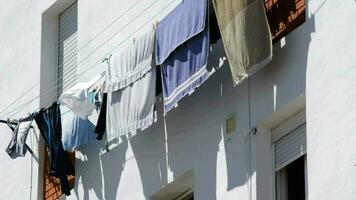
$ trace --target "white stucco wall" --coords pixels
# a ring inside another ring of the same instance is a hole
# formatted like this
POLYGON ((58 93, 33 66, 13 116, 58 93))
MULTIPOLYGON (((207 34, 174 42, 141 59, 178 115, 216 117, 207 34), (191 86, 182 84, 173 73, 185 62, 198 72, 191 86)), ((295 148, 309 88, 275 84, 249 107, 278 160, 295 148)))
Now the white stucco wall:
MULTIPOLYGON (((15 111, 3 117, 3 115, 28 101, 33 97, 39 94, 39 84, 33 88, 15 105, 4 111, 7 106, 32 86, 39 81, 40 59, 40 48, 41 18, 40 5, 37 1, 33 2, 20 0, 11 2, 7 1, 0 1, 0 84, 0 93, 2 97, 0 101, 0 110, 5 112, 0 113, 1 118, 10 117, 18 111, 15 111)), ((23 157, 12 161, 5 151, 11 137, 11 130, 4 124, 0 124, 0 130, 1 134, 0 145, 1 150, 0 157, 0 166, 1 170, 0 175, 0 184, 2 188, 0 194, 0 198, 13 200, 20 199, 35 199, 37 194, 38 172, 38 160, 37 147, 38 135, 30 134, 28 138, 27 143, 34 151, 36 155, 32 159, 29 153, 24 159, 23 157)), ((39 102, 36 98, 33 102, 29 103, 25 109, 21 112, 22 116, 38 107, 39 102)))
MULTIPOLYGON (((77 172, 75 194, 67 199, 149 199, 151 195, 161 188, 189 170, 193 170, 195 181, 195 199, 257 199, 273 199, 272 155, 269 131, 263 132, 251 139, 251 150, 249 154, 248 139, 248 87, 247 82, 236 88, 232 87, 231 77, 226 60, 221 69, 191 96, 186 98, 180 103, 179 107, 168 114, 164 120, 161 112, 162 104, 157 102, 159 120, 153 126, 129 141, 125 141, 114 150, 105 154, 101 154, 103 144, 91 145, 85 145, 77 155, 76 168, 77 172), (237 124, 236 132, 230 135, 224 133, 225 118, 235 113, 237 124), (247 178, 249 170, 251 175, 251 179, 247 178), (251 180, 251 185, 246 183, 251 180)), ((85 74, 81 76, 81 80, 87 80, 99 71, 104 70, 103 66, 96 67, 86 72, 88 68, 110 50, 118 46, 123 40, 127 39, 129 44, 132 40, 131 34, 138 35, 147 29, 152 28, 152 23, 166 14, 172 6, 163 12, 159 11, 168 5, 167 1, 149 6, 155 1, 149 1, 144 5, 136 6, 129 15, 124 11, 133 5, 133 2, 109 2, 104 5, 90 1, 79 3, 79 47, 85 45, 83 52, 79 53, 79 60, 84 59, 91 54, 91 58, 80 64, 80 68, 85 74), (94 41, 87 44, 89 40, 111 23, 112 19, 122 15, 123 20, 116 23, 104 32, 94 41), (136 17, 146 7, 150 9, 140 16, 136 17), (101 47, 97 52, 92 53, 97 47, 101 47), (118 32, 123 26, 128 28, 118 32), (115 12, 110 9, 119 7, 115 12), (149 23, 141 29, 142 24, 149 23), (110 38, 110 42, 104 43, 110 38)), ((306 55, 297 53, 307 51, 309 41, 299 42, 303 29, 298 29, 295 33, 287 37, 287 45, 281 49, 277 43, 274 52, 274 61, 252 77, 250 82, 251 98, 251 124, 256 125, 262 122, 265 118, 303 94, 305 89, 306 55), (289 58, 294 55, 293 62, 289 58)), ((210 58, 209 66, 217 67, 224 56, 223 46, 219 41, 213 48, 210 58)))
MULTIPOLYGON (((232 81, 227 61, 223 62, 222 68, 192 95, 183 99, 179 106, 163 118, 161 101, 157 103, 159 120, 151 127, 133 138, 129 141, 125 141, 109 153, 102 154, 103 142, 83 146, 77 154, 76 165, 76 186, 71 196, 65 199, 147 199, 161 188, 189 170, 193 170, 195 182, 195 198, 203 200, 228 199, 251 199, 266 200, 273 199, 272 151, 271 146, 270 129, 287 118, 299 109, 304 108, 304 96, 306 87, 307 110, 309 199, 353 199, 355 195, 355 166, 356 160, 354 143, 356 139, 352 133, 355 116, 353 103, 355 95, 352 88, 354 80, 352 67, 356 66, 355 53, 355 2, 351 0, 333 1, 314 0, 309 2, 306 22, 300 27, 285 38, 286 45, 274 44, 274 61, 250 78, 250 93, 251 125, 260 127, 257 135, 251 137, 250 144, 248 134, 249 130, 248 81, 236 88, 232 87, 232 81), (226 134, 224 130, 225 119, 233 113, 236 117, 236 133, 226 134)), ((56 2, 66 4, 70 1, 10 1, 0 0, 0 99, 0 112, 34 84, 54 76, 47 63, 54 54, 44 48, 47 45, 41 44, 50 34, 44 34, 43 27, 49 27, 55 20, 50 17, 40 16, 56 2)), ((172 9, 178 0, 169 1, 163 0, 121 1, 80 0, 78 4, 78 44, 80 51, 78 56, 80 80, 85 81, 105 69, 101 66, 91 67, 114 47, 118 49, 123 41, 131 42, 133 37, 150 28, 155 21, 160 19, 172 9), (130 7, 130 12, 124 12, 130 7)), ((32 192, 32 200, 38 197, 38 162, 33 160, 32 190, 30 179, 31 156, 27 155, 25 159, 12 160, 4 153, 0 153, 0 182, 1 188, 0 199, 27 199, 32 192)), ((213 46, 209 62, 210 66, 216 67, 225 55, 220 42, 213 46)), ((36 96, 45 89, 46 84, 34 88, 13 107, 13 109, 36 96)), ((3 124, 0 128, 1 135, 0 148, 4 150, 10 138, 10 130, 3 124)), ((38 108, 40 103, 37 98, 14 117, 19 117, 38 108)), ((38 138, 30 136, 28 143, 36 150, 38 138)), ((52 98, 48 93, 41 100, 43 105, 52 98)), ((48 15, 57 15, 61 8, 57 6, 48 15)))
POLYGON ((356 2, 352 0, 347 0, 343 1, 310 1, 309 7, 310 13, 310 17, 315 20, 315 31, 311 36, 311 42, 308 54, 306 98, 307 110, 307 128, 309 187, 309 191, 310 199, 338 199, 347 200, 356 198, 356 145, 356 135, 354 131, 356 127, 356 109, 355 105, 356 99, 355 87, 356 81, 356 2))

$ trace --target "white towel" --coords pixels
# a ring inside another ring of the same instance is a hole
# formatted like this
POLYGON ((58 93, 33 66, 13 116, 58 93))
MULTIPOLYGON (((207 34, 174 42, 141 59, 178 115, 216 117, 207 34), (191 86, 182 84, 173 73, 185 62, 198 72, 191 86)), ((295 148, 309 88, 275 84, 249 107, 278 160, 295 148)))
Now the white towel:
POLYGON ((151 125, 154 120, 154 107, 156 80, 156 70, 152 63, 152 58, 154 47, 154 29, 136 40, 136 45, 131 44, 122 50, 122 52, 115 54, 113 53, 107 68, 107 76, 106 83, 103 90, 108 93, 107 106, 107 117, 106 121, 107 129, 107 139, 109 143, 117 139, 121 136, 125 135, 129 136, 135 134, 137 130, 141 130, 151 125))

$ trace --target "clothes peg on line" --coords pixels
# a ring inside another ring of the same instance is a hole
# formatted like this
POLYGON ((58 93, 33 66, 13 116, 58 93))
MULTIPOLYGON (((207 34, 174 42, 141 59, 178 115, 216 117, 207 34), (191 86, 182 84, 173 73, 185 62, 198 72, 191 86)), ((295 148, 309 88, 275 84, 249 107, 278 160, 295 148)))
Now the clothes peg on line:
POLYGON ((157 21, 159 20, 156 20, 152 23, 153 29, 157 28, 159 22, 157 21))
POLYGON ((133 44, 134 46, 136 42, 136 38, 134 37, 133 37, 133 44))
POLYGON ((107 62, 111 59, 112 55, 111 53, 109 56, 102 59, 102 62, 107 62))

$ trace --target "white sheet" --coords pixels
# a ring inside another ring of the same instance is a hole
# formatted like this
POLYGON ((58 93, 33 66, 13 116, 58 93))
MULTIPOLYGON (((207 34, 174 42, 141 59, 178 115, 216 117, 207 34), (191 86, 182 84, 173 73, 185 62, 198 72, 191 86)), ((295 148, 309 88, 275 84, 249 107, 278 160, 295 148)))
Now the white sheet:
POLYGON ((136 40, 136 45, 131 44, 120 53, 112 55, 110 63, 107 68, 107 75, 106 86, 104 86, 104 91, 108 92, 107 113, 106 125, 107 133, 107 139, 109 144, 113 141, 124 135, 131 136, 135 134, 137 130, 141 130, 151 125, 154 120, 154 106, 156 82, 156 70, 152 63, 152 57, 154 45, 154 29, 136 40))

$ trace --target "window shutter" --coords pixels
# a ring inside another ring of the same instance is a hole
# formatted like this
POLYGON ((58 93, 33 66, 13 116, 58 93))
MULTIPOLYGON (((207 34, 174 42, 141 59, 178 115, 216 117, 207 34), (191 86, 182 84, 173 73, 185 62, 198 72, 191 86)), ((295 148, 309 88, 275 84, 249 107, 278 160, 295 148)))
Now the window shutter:
MULTIPOLYGON (((77 1, 59 15, 58 22, 58 61, 57 82, 58 86, 57 91, 57 97, 59 97, 62 93, 64 91, 75 84, 77 77, 77 1)), ((43 199, 47 200, 52 199, 58 199, 64 195, 61 190, 60 180, 56 178, 49 175, 49 152, 46 147, 44 158, 44 172, 43 199)), ((74 188, 75 182, 75 176, 67 176, 70 188, 74 188)), ((74 167, 75 163, 75 153, 67 153, 67 155, 71 161, 74 167)))
POLYGON ((76 83, 77 77, 77 31, 78 27, 77 22, 77 3, 72 4, 72 5, 59 15, 58 32, 58 80, 57 84, 59 85, 57 92, 58 98, 62 93, 62 92, 68 89, 76 83))
POLYGON ((286 135, 277 141, 275 143, 275 165, 276 171, 277 171, 284 167, 305 154, 306 154, 306 123, 302 124, 302 125, 290 132, 286 135))

